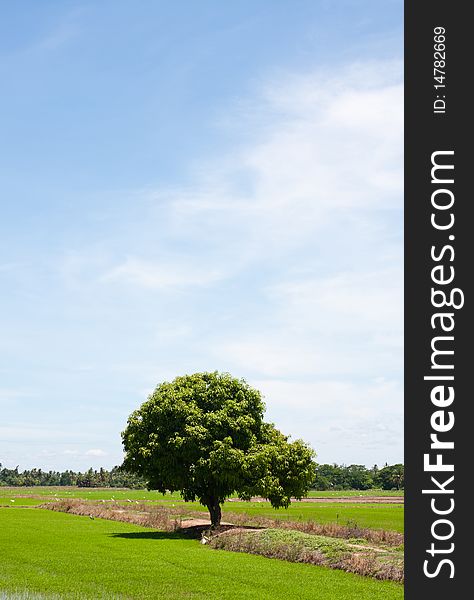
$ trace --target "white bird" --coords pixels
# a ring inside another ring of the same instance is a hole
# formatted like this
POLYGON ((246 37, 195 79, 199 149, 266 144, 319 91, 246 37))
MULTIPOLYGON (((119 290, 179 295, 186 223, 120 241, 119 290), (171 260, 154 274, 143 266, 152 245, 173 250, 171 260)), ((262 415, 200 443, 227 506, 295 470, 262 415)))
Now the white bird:
POLYGON ((89 515, 90 519, 94 520, 94 516, 93 515, 89 515))

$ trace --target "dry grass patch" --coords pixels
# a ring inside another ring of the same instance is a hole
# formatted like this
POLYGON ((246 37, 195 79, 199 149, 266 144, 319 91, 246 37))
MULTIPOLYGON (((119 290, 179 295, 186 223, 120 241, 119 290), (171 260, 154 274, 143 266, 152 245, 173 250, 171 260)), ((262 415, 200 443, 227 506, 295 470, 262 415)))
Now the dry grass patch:
POLYGON ((240 529, 235 529, 216 534, 210 537, 209 544, 211 548, 262 555, 271 558, 276 558, 293 562, 308 563, 346 571, 383 580, 389 580, 403 582, 404 578, 403 553, 399 551, 370 547, 366 546, 364 540, 346 540, 295 531, 276 529, 269 529, 248 531, 240 529))
MULTIPOLYGON (((209 516, 207 512, 193 510, 182 507, 173 507, 154 505, 144 502, 134 502, 124 505, 114 501, 91 501, 71 498, 58 500, 39 506, 43 508, 76 514, 121 521, 148 527, 153 527, 167 531, 175 531, 181 528, 182 522, 193 518, 209 521, 209 516)), ((282 529, 302 532, 308 534, 325 536, 343 539, 363 539, 372 544, 391 547, 400 549, 404 543, 404 534, 397 532, 359 527, 355 522, 344 525, 333 523, 320 523, 313 521, 290 521, 225 511, 225 520, 236 526, 266 529, 282 529)))
POLYGON ((351 522, 347 525, 342 525, 334 523, 319 523, 315 521, 290 521, 265 517, 247 515, 244 513, 233 513, 225 511, 225 519, 237 525, 252 527, 293 530, 314 535, 319 535, 343 539, 360 538, 377 545, 385 545, 398 548, 404 544, 404 535, 399 532, 359 527, 355 522, 351 522))

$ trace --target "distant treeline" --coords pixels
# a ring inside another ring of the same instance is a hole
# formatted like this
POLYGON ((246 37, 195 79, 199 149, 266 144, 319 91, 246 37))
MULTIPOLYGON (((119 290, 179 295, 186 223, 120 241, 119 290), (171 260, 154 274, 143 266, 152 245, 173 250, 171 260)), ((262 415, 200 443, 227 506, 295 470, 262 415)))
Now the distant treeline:
POLYGON ((63 472, 53 471, 45 471, 38 469, 25 470, 21 472, 17 468, 13 469, 2 468, 2 464, 0 462, 0 486, 68 486, 91 487, 123 487, 128 488, 141 489, 146 487, 145 481, 135 475, 129 473, 116 466, 109 471, 105 469, 95 470, 91 468, 84 473, 67 470, 63 472))
MULTIPOLYGON (((91 468, 84 473, 67 470, 63 472, 53 471, 44 471, 40 469, 25 470, 21 472, 17 468, 13 469, 3 468, 0 462, 0 486, 68 486, 91 487, 120 487, 138 489, 146 488, 146 482, 135 475, 131 474, 116 466, 109 471, 105 469, 95 470, 91 468)), ((316 466, 316 476, 313 488, 317 490, 363 490, 376 488, 386 490, 399 490, 404 488, 404 464, 386 465, 380 469, 376 464, 371 469, 361 465, 353 465, 321 464, 316 466)))
POLYGON ((362 465, 353 465, 321 464, 316 466, 316 478, 314 484, 314 489, 319 490, 344 490, 349 489, 360 490, 373 489, 394 490, 399 490, 404 488, 404 464, 387 465, 381 468, 376 465, 372 468, 368 468, 362 465))

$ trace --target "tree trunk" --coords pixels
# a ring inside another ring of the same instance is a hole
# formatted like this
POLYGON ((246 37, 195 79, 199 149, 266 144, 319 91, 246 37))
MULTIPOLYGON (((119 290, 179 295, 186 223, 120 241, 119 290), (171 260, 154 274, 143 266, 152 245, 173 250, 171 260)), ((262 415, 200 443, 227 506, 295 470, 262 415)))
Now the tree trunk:
POLYGON ((220 503, 216 500, 211 500, 207 505, 210 515, 211 523, 211 527, 214 528, 219 527, 221 521, 222 513, 220 503))

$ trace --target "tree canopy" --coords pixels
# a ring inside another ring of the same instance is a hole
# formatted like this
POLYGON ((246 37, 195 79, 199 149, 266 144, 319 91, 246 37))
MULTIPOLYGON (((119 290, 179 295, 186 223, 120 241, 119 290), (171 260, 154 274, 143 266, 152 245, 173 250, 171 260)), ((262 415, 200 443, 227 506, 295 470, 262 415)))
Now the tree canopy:
POLYGON ((306 494, 314 478, 314 451, 301 440, 291 441, 271 424, 263 421, 265 407, 261 394, 241 379, 237 379, 226 373, 206 372, 178 377, 172 381, 160 384, 139 409, 132 413, 122 437, 125 451, 124 469, 145 478, 149 488, 161 491, 180 491, 185 501, 198 500, 209 509, 212 526, 219 525, 221 518, 221 504, 235 492, 245 500, 257 494, 269 499, 273 507, 288 507, 292 497, 301 498, 306 494))
POLYGON ((404 488, 404 464, 386 465, 380 470, 376 464, 372 468, 368 468, 363 465, 356 465, 318 464, 316 467, 316 477, 312 487, 317 490, 365 490, 373 488, 388 490, 400 490, 404 488))
POLYGON ((134 474, 128 473, 116 465, 110 470, 102 468, 98 470, 90 468, 89 470, 83 473, 70 470, 61 471, 45 471, 40 468, 28 469, 20 472, 18 468, 12 469, 3 468, 0 462, 0 486, 68 486, 89 487, 122 487, 140 489, 145 488, 145 482, 134 474))

